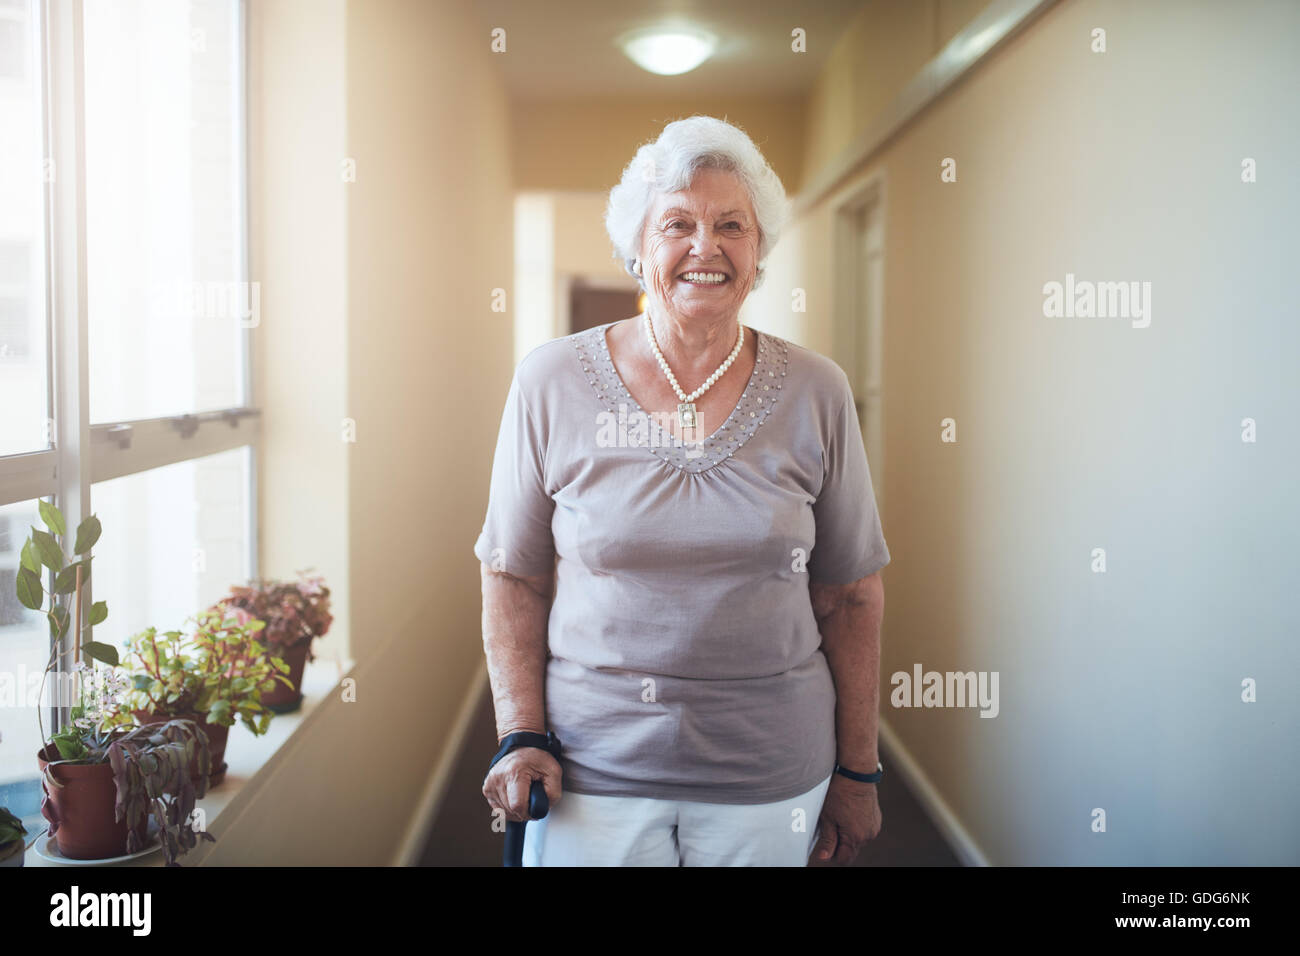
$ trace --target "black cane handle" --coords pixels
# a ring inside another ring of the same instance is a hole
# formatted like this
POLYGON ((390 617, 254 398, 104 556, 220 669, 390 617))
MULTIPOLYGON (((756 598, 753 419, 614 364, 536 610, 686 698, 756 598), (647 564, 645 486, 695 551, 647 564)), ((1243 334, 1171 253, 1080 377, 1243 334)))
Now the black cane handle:
MULTIPOLYGON (((510 821, 506 823, 505 845, 503 865, 507 867, 522 867, 522 859, 526 821, 510 821)), ((528 814, 533 819, 542 819, 549 813, 549 801, 542 780, 538 779, 531 782, 529 793, 528 814)))
POLYGON ((530 788, 528 813, 532 819, 542 819, 549 813, 549 799, 546 793, 542 780, 538 779, 531 782, 530 788))

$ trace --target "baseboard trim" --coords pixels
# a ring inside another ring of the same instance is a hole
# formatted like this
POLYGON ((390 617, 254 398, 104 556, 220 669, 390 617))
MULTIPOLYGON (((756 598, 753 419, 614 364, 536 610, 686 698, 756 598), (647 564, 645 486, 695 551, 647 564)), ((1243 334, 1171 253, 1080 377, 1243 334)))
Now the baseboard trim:
POLYGON ((428 840, 437 813, 455 771, 456 763, 484 696, 490 688, 485 661, 482 661, 472 678, 451 731, 447 736, 444 751, 428 780, 393 861, 394 866, 417 866, 428 840))
POLYGON ((892 759, 892 770, 900 774, 932 822, 964 866, 990 867, 988 858, 959 820, 899 737, 882 716, 879 722, 879 730, 882 748, 887 748, 892 759))

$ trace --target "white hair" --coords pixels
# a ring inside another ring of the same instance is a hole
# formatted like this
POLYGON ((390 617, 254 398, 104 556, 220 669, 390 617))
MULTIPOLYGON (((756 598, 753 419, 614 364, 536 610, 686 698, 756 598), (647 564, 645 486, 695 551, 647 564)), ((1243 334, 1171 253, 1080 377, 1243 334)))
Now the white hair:
POLYGON ((641 145, 616 186, 610 191, 604 222, 614 246, 614 255, 623 259, 625 269, 645 289, 644 277, 635 275, 631 267, 638 257, 645 220, 656 194, 676 192, 688 188, 699 168, 715 168, 733 172, 747 192, 756 216, 759 235, 755 289, 763 282, 765 262, 790 217, 790 208, 782 182, 745 131, 725 121, 708 116, 698 115, 667 124, 656 141, 641 145))

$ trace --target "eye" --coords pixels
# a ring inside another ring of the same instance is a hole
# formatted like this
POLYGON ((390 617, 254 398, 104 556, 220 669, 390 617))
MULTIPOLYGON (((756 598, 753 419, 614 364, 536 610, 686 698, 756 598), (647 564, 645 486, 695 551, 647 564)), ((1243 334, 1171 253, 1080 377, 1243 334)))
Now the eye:
POLYGON ((673 220, 667 225, 667 228, 672 229, 677 228, 684 225, 683 221, 679 219, 673 220))
POLYGON ((725 228, 729 228, 740 229, 741 225, 738 221, 732 221, 726 224, 725 228))

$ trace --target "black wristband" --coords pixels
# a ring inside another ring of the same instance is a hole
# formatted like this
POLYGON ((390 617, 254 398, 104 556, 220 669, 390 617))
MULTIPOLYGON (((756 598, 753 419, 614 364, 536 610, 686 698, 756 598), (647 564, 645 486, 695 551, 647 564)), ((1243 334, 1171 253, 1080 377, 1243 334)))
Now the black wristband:
POLYGON ((559 739, 554 733, 549 731, 544 735, 529 731, 522 731, 509 734, 503 739, 500 748, 489 764, 488 772, 503 758, 513 750, 525 747, 534 747, 548 751, 558 762, 561 751, 561 743, 559 739))
POLYGON ((860 773, 848 770, 837 763, 835 767, 835 772, 841 775, 859 782, 868 783, 875 783, 879 782, 883 775, 883 767, 879 761, 875 772, 867 774, 860 773))

